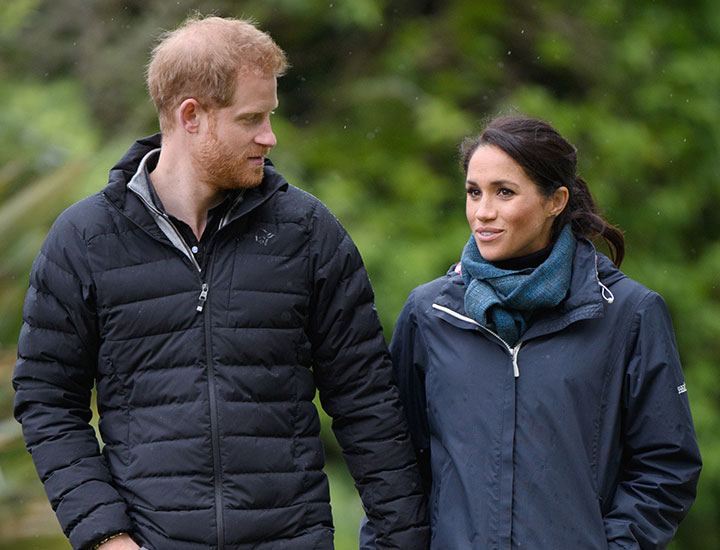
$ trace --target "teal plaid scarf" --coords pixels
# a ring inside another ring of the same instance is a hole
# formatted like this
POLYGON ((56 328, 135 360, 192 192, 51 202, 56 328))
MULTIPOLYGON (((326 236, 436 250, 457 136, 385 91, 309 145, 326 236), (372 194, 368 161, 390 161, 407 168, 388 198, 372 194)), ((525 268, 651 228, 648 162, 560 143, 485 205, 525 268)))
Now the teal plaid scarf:
POLYGON ((461 263, 462 278, 467 286, 464 301, 466 313, 479 323, 497 334, 510 346, 514 346, 527 329, 528 321, 535 310, 553 307, 560 303, 566 296, 572 272, 572 264, 576 247, 576 242, 569 225, 566 225, 557 240, 548 258, 539 267, 516 270, 501 269, 482 258, 472 235, 462 252, 461 263))

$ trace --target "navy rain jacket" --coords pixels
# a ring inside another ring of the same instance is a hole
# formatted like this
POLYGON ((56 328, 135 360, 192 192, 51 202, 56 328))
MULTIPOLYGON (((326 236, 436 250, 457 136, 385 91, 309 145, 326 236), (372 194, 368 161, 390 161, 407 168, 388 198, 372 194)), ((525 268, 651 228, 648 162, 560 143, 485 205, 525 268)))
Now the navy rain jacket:
POLYGON ((287 183, 268 162, 262 184, 240 195, 208 245, 206 268, 200 270, 179 234, 152 205, 142 177, 134 177, 146 155, 160 146, 159 135, 137 142, 111 172, 107 188, 69 208, 56 221, 34 263, 25 304, 13 383, 16 390, 15 415, 22 422, 25 439, 52 505, 74 549, 85 550, 108 535, 124 531, 151 550, 331 550, 333 531, 319 420, 313 400, 317 388, 369 515, 381 526, 377 542, 380 548, 406 549, 427 547, 426 506, 414 455, 392 377, 392 367, 374 306, 371 288, 359 255, 347 233, 319 200, 287 183), (105 445, 101 453, 90 421, 91 390, 96 383, 100 434, 105 445))
MULTIPOLYGON (((467 316, 464 310, 465 285, 456 270, 413 291, 398 319, 391 344, 395 372, 430 496, 432 550, 620 550, 665 548, 694 500, 701 462, 669 313, 661 297, 621 273, 605 256, 596 253, 590 241, 579 240, 568 297, 555 308, 540 313, 514 348, 467 316)), ((363 549, 375 548, 370 538, 373 520, 363 527, 363 549)))

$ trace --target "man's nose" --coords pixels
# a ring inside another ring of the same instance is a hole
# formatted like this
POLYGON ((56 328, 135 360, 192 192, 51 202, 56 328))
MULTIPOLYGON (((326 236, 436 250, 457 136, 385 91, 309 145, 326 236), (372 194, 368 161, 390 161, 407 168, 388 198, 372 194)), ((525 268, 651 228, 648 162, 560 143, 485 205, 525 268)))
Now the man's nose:
POLYGON ((255 142, 265 147, 272 148, 277 144, 277 140, 275 135, 272 130, 271 123, 269 117, 263 122, 260 131, 255 138, 255 142))

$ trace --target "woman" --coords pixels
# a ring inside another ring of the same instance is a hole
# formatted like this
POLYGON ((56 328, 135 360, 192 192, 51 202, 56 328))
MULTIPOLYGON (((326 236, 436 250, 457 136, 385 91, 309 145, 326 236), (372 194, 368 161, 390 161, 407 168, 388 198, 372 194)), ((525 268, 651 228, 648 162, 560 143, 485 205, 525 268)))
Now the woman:
MULTIPOLYGON (((445 276, 413 290, 397 322, 391 345, 396 375, 429 494, 433 550, 492 549, 565 550, 665 548, 694 499, 701 463, 670 318, 662 298, 617 270, 625 253, 622 233, 601 218, 585 182, 576 173, 576 149, 547 123, 524 117, 501 117, 490 123, 479 137, 463 142, 460 161, 466 176, 466 214, 472 233, 459 263, 445 276), (596 251, 591 242, 600 236, 608 243, 614 263, 596 251)), ((373 526, 365 525, 361 539, 368 540, 373 526)))

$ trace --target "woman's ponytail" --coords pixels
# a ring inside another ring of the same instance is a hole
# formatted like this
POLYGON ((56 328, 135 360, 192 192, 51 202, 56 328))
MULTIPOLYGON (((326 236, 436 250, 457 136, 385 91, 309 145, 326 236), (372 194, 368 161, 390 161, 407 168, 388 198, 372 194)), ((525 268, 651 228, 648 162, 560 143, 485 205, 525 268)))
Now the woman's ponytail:
POLYGON ((608 246, 612 261, 619 267, 624 259, 625 251, 624 237, 620 229, 609 223, 600 215, 599 210, 586 182, 577 174, 569 189, 570 193, 568 203, 563 212, 556 221, 556 225, 561 229, 566 223, 570 223, 574 234, 585 237, 592 241, 601 236, 608 246))

